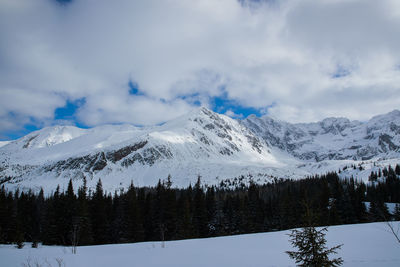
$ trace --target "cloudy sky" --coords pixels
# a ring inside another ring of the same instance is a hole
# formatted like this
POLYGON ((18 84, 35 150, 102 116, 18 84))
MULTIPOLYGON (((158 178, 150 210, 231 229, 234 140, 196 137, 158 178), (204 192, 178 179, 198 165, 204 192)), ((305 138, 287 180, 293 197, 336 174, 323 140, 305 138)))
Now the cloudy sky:
POLYGON ((400 107, 400 0, 268 0, 264 1, 236 0, 116 0, 0 0, 0 140, 14 139, 33 130, 56 124, 68 124, 87 127, 108 123, 131 123, 137 125, 152 125, 172 119, 199 106, 207 106, 215 111, 239 118, 254 113, 260 116, 266 114, 276 118, 293 122, 307 122, 333 116, 344 116, 352 119, 365 120, 376 114, 385 113, 400 107))

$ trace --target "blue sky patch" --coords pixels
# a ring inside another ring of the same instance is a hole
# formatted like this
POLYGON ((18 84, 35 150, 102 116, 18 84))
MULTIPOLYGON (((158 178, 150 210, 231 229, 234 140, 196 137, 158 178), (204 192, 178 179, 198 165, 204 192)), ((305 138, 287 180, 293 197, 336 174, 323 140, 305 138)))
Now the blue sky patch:
POLYGON ((66 120, 75 119, 75 115, 78 108, 85 104, 85 98, 83 98, 73 101, 67 100, 66 105, 62 107, 56 109, 54 113, 54 119, 57 120, 66 120))
POLYGON ((73 101, 67 100, 66 105, 62 107, 56 109, 54 113, 54 118, 57 120, 68 120, 73 119, 75 118, 75 114, 78 108, 86 103, 84 98, 73 101))
POLYGON ((130 80, 128 84, 129 88, 129 94, 132 95, 141 96, 145 95, 144 92, 142 92, 139 88, 139 87, 138 83, 134 82, 135 81, 130 80))
POLYGON ((266 109, 260 108, 247 107, 240 104, 236 101, 228 98, 227 93, 224 93, 223 95, 216 97, 211 98, 211 101, 210 101, 212 109, 215 112, 223 114, 227 113, 229 111, 235 113, 237 118, 245 118, 250 115, 254 114, 259 117, 266 114, 262 111, 266 109))
POLYGON ((24 129, 15 131, 11 131, 5 132, 0 135, 0 140, 15 140, 32 132, 38 130, 42 128, 32 124, 26 124, 25 126, 24 124, 24 129))
MULTIPOLYGON (((37 126, 39 125, 35 123, 35 119, 31 117, 29 119, 31 122, 24 125, 24 128, 19 130, 13 130, 7 131, 0 133, 0 140, 14 140, 26 135, 30 133, 31 132, 41 129, 42 128, 37 126)), ((18 116, 14 113, 13 112, 9 112, 7 117, 12 117, 16 120, 18 120, 18 116)))
POLYGON ((82 124, 78 121, 76 117, 76 113, 79 108, 84 105, 86 101, 85 98, 81 98, 74 101, 67 100, 66 105, 62 107, 56 109, 54 113, 54 120, 57 121, 70 121, 74 125, 81 128, 86 128, 88 127, 83 124, 82 124))

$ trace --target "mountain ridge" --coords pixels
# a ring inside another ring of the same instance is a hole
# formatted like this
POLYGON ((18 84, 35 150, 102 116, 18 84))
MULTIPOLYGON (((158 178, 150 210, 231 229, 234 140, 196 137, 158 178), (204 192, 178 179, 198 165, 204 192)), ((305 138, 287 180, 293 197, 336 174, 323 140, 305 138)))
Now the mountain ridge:
POLYGON ((131 181, 138 185, 155 185, 159 179, 165 179, 170 173, 176 186, 187 186, 201 176, 206 184, 218 184, 221 180, 244 176, 259 182, 271 182, 275 177, 284 178, 301 178, 307 175, 336 169, 347 164, 363 161, 369 161, 371 167, 373 162, 384 161, 397 162, 400 157, 400 111, 396 110, 386 114, 376 116, 365 122, 351 121, 345 118, 328 118, 316 123, 291 124, 264 116, 260 118, 252 116, 242 120, 236 120, 203 107, 158 126, 136 127, 128 124, 120 125, 106 125, 88 129, 83 129, 72 126, 58 126, 48 127, 31 133, 17 140, 11 141, 0 148, 0 182, 10 188, 37 189, 45 185, 50 190, 54 190, 57 184, 65 184, 70 178, 80 185, 86 177, 90 188, 101 178, 106 189, 113 190, 128 187, 131 181))
POLYGON ((395 110, 386 114, 375 116, 366 122, 352 121, 345 118, 327 118, 321 121, 312 123, 295 123, 295 124, 279 121, 265 116, 260 118, 252 116, 243 120, 242 123, 267 142, 273 146, 277 146, 298 158, 302 160, 312 160, 319 161, 327 159, 334 159, 341 160, 345 159, 362 160, 368 160, 378 156, 385 157, 397 157, 400 150, 400 141, 399 137, 400 131, 400 111, 395 110), (356 153, 351 153, 347 150, 357 150, 356 153), (379 146, 370 147, 374 143, 378 143, 379 146), (395 152, 395 155, 390 155, 390 152, 395 152), (374 141, 363 142, 367 139, 374 141), (326 141, 321 137, 325 137, 326 141))

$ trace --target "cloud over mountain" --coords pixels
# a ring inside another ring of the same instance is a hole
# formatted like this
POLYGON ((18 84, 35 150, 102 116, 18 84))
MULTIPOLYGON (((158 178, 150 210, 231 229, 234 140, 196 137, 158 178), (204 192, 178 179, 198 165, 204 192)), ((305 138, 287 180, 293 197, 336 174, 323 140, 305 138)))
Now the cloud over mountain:
POLYGON ((400 106, 400 11, 398 0, 374 1, 370 0, 288 1, 267 1, 250 4, 246 1, 223 0, 219 1, 132 1, 122 0, 117 3, 108 1, 71 1, 62 5, 56 1, 3 0, 0 4, 0 32, 3 38, 0 47, 0 132, 18 130, 28 123, 40 126, 55 124, 55 110, 71 102, 79 101, 72 120, 88 126, 110 123, 129 123, 149 125, 169 120, 187 112, 197 105, 212 106, 212 98, 223 95, 241 106, 266 109, 271 116, 290 121, 313 121, 328 116, 344 116, 354 119, 364 120, 376 114, 387 112, 400 106), (130 83, 138 87, 132 90, 130 83))

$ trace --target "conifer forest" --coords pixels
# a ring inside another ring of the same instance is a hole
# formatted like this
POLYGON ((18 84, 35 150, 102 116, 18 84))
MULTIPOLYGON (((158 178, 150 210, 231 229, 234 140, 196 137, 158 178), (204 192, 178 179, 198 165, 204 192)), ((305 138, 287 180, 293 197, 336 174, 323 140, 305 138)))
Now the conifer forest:
POLYGON ((218 186, 202 186, 200 177, 195 185, 182 189, 174 188, 170 180, 160 181, 156 187, 136 187, 132 184, 127 190, 118 192, 105 192, 99 179, 95 190, 89 191, 85 184, 75 191, 71 180, 66 191, 62 192, 59 188, 49 196, 44 195, 43 190, 36 194, 29 192, 9 192, 3 186, 0 191, 0 243, 15 243, 27 241, 52 245, 83 245, 138 242, 161 240, 161 241, 274 231, 304 226, 302 219, 306 205, 316 215, 315 226, 324 226, 393 220, 400 220, 400 208, 397 204, 394 214, 390 214, 384 202, 400 203, 400 165, 386 167, 378 172, 372 172, 368 184, 353 178, 342 179, 334 172, 299 180, 276 179, 271 183, 260 185, 256 183, 229 185, 223 182, 218 186), (369 202, 368 209, 364 202, 369 202))

